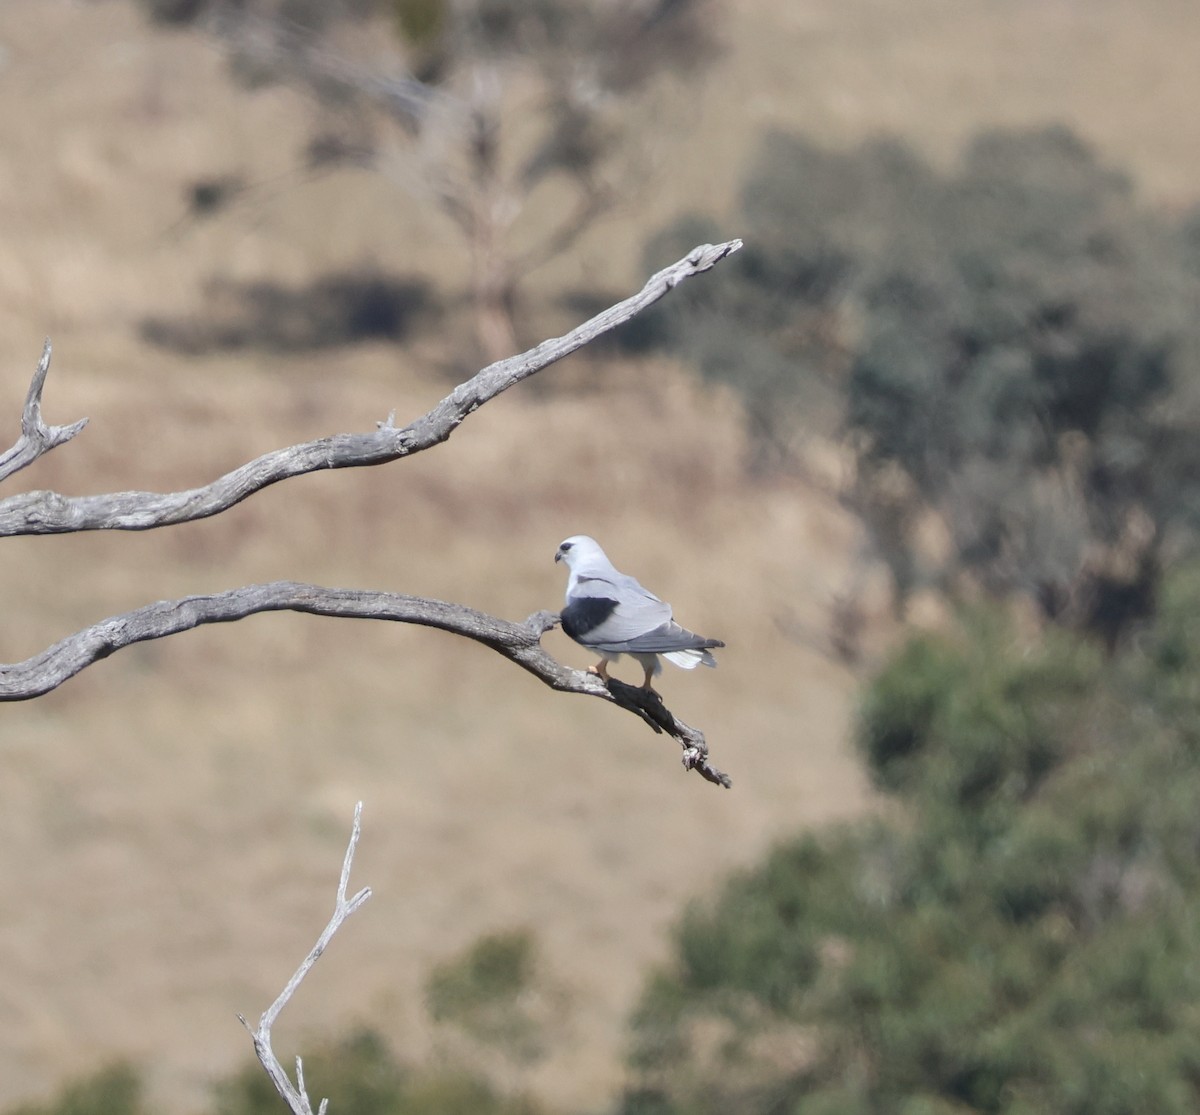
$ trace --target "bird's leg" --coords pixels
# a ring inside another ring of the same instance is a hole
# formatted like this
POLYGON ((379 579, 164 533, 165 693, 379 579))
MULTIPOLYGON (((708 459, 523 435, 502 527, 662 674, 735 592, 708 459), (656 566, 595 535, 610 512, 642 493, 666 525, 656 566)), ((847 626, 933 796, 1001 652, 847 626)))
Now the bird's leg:
POLYGON ((607 686, 610 680, 607 671, 607 661, 602 659, 594 666, 589 668, 588 672, 597 675, 607 686))
POLYGON ((652 680, 654 673, 654 665, 647 665, 643 667, 644 669, 644 679, 642 688, 649 693, 657 694, 652 685, 652 680))

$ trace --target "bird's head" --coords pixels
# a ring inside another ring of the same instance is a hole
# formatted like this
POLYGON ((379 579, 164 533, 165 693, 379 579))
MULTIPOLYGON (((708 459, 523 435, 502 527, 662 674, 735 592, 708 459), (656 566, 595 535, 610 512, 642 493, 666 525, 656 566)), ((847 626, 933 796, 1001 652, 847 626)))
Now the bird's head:
POLYGON ((590 536, 576 535, 561 542, 555 554, 555 562, 564 562, 570 570, 574 570, 598 563, 608 564, 607 558, 599 545, 590 536))

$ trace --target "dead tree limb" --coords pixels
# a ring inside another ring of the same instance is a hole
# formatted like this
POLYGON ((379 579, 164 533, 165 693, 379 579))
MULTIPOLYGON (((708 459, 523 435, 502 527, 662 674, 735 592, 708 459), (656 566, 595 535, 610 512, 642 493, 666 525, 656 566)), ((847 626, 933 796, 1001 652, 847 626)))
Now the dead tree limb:
POLYGON ((41 414, 41 398, 51 359, 51 345, 48 338, 44 345, 43 353, 33 376, 23 409, 21 424, 21 435, 11 448, 0 455, 0 481, 23 469, 57 446, 70 440, 85 427, 89 419, 85 418, 65 426, 48 426, 43 422, 41 414))
MULTIPOLYGON (((257 1056, 281 1097, 295 1115, 314 1115, 304 1080, 302 1059, 296 1056, 296 1084, 292 1083, 272 1048, 271 1030, 279 1015, 346 919, 371 897, 371 888, 365 887, 347 899, 347 889, 355 851, 361 832, 362 803, 358 802, 355 808, 352 832, 343 863, 336 895, 334 912, 315 944, 275 1001, 262 1015, 257 1028, 252 1029, 244 1016, 239 1014, 238 1018, 251 1034, 257 1056)), ((329 1101, 323 1099, 318 1106, 318 1115, 325 1115, 329 1101)))
MULTIPOLYGON (((330 588, 293 582, 276 582, 151 604, 90 626, 20 663, 0 665, 0 702, 41 697, 93 663, 132 643, 162 638, 204 624, 235 621, 260 612, 286 610, 349 618, 380 619, 435 627, 487 645, 555 690, 599 697, 636 714, 655 731, 669 735, 682 745, 684 766, 717 785, 730 786, 729 777, 710 764, 704 734, 673 717, 656 694, 614 680, 607 686, 597 677, 562 666, 540 647, 540 637, 560 621, 556 613, 538 612, 519 625, 461 605, 391 593, 330 588)), ((700 245, 678 262, 654 275, 638 293, 607 309, 564 336, 548 340, 525 353, 491 364, 454 390, 425 415, 398 429, 390 415, 373 433, 339 434, 265 454, 201 488, 165 494, 135 491, 76 497, 40 490, 0 500, 0 536, 61 533, 108 529, 141 531, 217 515, 273 483, 320 469, 372 466, 396 460, 443 443, 468 416, 496 396, 643 311, 685 279, 704 272, 742 246, 740 239, 717 245, 700 245)), ((46 426, 41 417, 41 395, 49 368, 50 348, 48 341, 26 398, 19 441, 0 457, 0 481, 77 434, 88 420, 61 427, 46 426)))
POLYGON ((674 717, 656 694, 613 680, 607 688, 597 676, 562 665, 540 646, 540 638, 560 622, 557 613, 541 611, 516 624, 463 605, 394 593, 324 587, 311 584, 281 581, 154 603, 85 628, 18 664, 0 664, 0 701, 20 701, 44 695, 89 666, 130 645, 162 638, 207 624, 236 621, 261 612, 292 611, 332 617, 383 620, 431 627, 479 642, 526 670, 555 691, 598 697, 638 715, 655 731, 673 737, 683 749, 683 765, 711 782, 729 788, 731 779, 709 762, 705 735, 674 717))
MULTIPOLYGON (((197 520, 223 512, 256 492, 280 481, 317 470, 382 465, 443 443, 470 414, 502 392, 575 351, 654 304, 683 280, 704 272, 743 245, 740 239, 717 245, 700 245, 679 261, 654 275, 638 293, 612 306, 562 337, 546 340, 529 351, 489 365, 454 390, 426 414, 402 428, 395 427, 391 415, 373 432, 338 434, 267 453, 200 488, 165 494, 135 491, 72 497, 49 491, 34 491, 0 500, 0 537, 105 530, 144 530, 197 520)), ((22 438, 7 455, 19 462, 0 474, 0 480, 79 432, 87 419, 67 427, 43 427, 40 422, 40 393, 49 363, 49 346, 35 375, 22 424, 22 438)))

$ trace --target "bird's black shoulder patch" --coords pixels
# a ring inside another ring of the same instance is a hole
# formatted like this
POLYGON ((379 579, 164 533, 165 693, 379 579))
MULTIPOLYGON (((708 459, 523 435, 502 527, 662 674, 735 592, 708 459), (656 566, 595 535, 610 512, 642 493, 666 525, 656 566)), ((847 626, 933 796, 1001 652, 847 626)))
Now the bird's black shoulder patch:
POLYGON ((610 617, 617 606, 617 600, 602 597, 581 597, 571 602, 561 613, 562 630, 573 639, 579 640, 598 627, 610 617))

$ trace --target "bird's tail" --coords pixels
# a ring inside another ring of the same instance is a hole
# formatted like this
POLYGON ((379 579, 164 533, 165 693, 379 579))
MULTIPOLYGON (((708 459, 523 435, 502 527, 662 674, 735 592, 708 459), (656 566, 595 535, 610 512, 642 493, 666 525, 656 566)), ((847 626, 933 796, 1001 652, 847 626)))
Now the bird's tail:
MULTIPOLYGON (((717 663, 715 658, 708 649, 700 648, 693 648, 662 654, 665 658, 677 667, 690 670, 700 665, 715 668, 717 663)), ((722 645, 714 641, 714 645, 722 645)))

